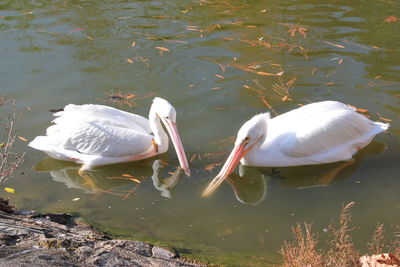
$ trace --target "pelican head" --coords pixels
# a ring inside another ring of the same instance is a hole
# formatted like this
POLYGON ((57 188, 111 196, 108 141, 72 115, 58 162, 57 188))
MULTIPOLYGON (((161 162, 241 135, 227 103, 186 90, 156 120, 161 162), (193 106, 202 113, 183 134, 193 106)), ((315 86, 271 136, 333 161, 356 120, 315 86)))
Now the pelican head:
POLYGON ((181 167, 184 171, 187 176, 191 175, 188 163, 183 146, 181 140, 177 127, 176 122, 176 111, 174 107, 166 100, 159 97, 154 98, 150 113, 154 112, 164 125, 168 132, 170 136, 178 157, 181 167))
POLYGON ((270 113, 263 113, 255 116, 243 125, 238 132, 234 147, 228 158, 222 168, 218 175, 211 181, 209 185, 203 193, 203 197, 207 197, 218 188, 218 187, 234 170, 244 156, 257 144, 265 137, 267 129, 267 121, 270 117, 270 113))

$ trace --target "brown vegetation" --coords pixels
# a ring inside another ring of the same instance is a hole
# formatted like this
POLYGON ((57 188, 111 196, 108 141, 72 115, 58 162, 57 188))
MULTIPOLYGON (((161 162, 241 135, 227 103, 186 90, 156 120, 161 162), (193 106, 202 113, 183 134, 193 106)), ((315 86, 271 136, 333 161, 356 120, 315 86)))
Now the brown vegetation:
POLYGON ((7 181, 8 178, 11 177, 20 164, 22 163, 24 155, 17 153, 12 150, 16 137, 14 134, 15 108, 15 104, 14 99, 10 98, 0 97, 0 108, 3 109, 1 114, 4 114, 5 118, 0 118, 0 185, 7 181))
MULTIPOLYGON (((290 242, 284 242, 281 252, 284 262, 284 266, 298 267, 309 266, 307 267, 328 266, 361 266, 360 259, 361 253, 355 248, 350 232, 354 229, 351 220, 350 208, 354 205, 354 201, 342 207, 338 224, 333 222, 329 225, 328 230, 329 234, 328 249, 325 250, 318 248, 318 235, 311 232, 311 224, 304 223, 304 231, 299 223, 292 229, 294 236, 294 241, 290 242)), ((387 244, 384 239, 384 225, 379 223, 373 235, 371 243, 368 244, 368 248, 371 254, 380 254, 381 257, 385 256, 387 259, 385 262, 381 259, 374 259, 374 256, 370 257, 362 257, 369 260, 371 259, 378 263, 395 264, 387 266, 398 266, 395 265, 400 257, 400 236, 396 234, 393 240, 387 244), (387 251, 389 254, 382 254, 387 251)), ((371 265, 362 265, 366 267, 371 265)))

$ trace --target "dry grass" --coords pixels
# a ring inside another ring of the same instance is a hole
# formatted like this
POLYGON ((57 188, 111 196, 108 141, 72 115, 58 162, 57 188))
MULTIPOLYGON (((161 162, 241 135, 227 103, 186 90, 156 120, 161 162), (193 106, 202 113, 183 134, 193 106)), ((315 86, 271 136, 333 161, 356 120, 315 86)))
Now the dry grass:
POLYGON ((15 103, 14 99, 2 97, 0 99, 0 103, 1 113, 3 117, 0 118, 0 185, 6 182, 13 174, 22 162, 25 155, 17 153, 12 150, 16 137, 14 134, 15 110, 15 103))
POLYGON ((314 267, 323 265, 323 256, 317 248, 317 242, 316 237, 311 231, 311 225, 306 223, 304 225, 304 232, 301 226, 302 225, 298 224, 292 229, 294 236, 295 240, 292 242, 285 242, 281 250, 281 253, 284 259, 284 266, 305 266, 314 267))
POLYGON ((373 254, 378 254, 383 252, 384 248, 384 225, 382 224, 378 224, 373 234, 371 242, 367 244, 369 251, 373 254))
POLYGON ((355 229, 352 227, 350 209, 355 203, 351 202, 343 207, 340 214, 339 223, 337 226, 334 221, 329 225, 328 230, 330 234, 331 239, 329 243, 330 248, 326 255, 326 259, 325 262, 326 266, 353 266, 357 265, 360 254, 354 246, 350 232, 355 229))
POLYGON ((391 251, 398 257, 396 258, 400 258, 400 225, 396 225, 397 232, 395 232, 394 241, 393 239, 391 247, 390 251, 391 251))
MULTIPOLYGON (((350 232, 356 228, 352 226, 350 209, 356 203, 352 202, 342 207, 338 223, 332 222, 328 228, 329 235, 328 248, 325 250, 318 248, 318 236, 312 233, 310 224, 304 223, 304 231, 299 223, 292 229, 294 236, 294 241, 290 242, 284 242, 281 250, 281 254, 284 261, 283 266, 297 267, 336 266, 360 266, 359 259, 361 255, 359 251, 355 248, 350 232)), ((384 233, 384 228, 383 224, 378 224, 370 242, 367 246, 371 254, 391 253, 397 261, 400 257, 400 232, 395 231, 394 239, 389 242, 385 242, 384 233)), ((400 230, 400 226, 395 227, 400 230)))

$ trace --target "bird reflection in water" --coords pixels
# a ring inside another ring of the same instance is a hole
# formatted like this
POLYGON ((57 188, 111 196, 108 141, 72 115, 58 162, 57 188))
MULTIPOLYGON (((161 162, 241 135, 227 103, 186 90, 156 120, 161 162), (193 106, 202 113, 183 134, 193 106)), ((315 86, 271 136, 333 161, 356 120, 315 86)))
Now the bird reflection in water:
POLYGON ((386 148, 385 143, 373 142, 361 152, 357 154, 354 158, 348 161, 319 165, 315 165, 291 167, 268 168, 250 167, 239 165, 239 174, 232 173, 226 180, 232 188, 235 196, 238 201, 245 204, 257 205, 267 196, 267 187, 268 183, 278 183, 286 187, 298 189, 303 189, 319 187, 323 187, 348 179, 362 162, 364 157, 369 154, 382 153, 386 148))
POLYGON ((155 160, 152 166, 153 170, 152 181, 153 179, 153 184, 156 189, 160 191, 162 196, 168 198, 172 198, 171 188, 172 190, 177 184, 179 182, 180 176, 182 169, 181 167, 177 167, 175 171, 171 175, 171 176, 164 178, 160 178, 159 176, 159 172, 160 168, 162 165, 162 161, 160 160, 155 160))
MULTIPOLYGON (((33 170, 40 172, 48 172, 54 181, 64 183, 69 188, 83 190, 85 193, 96 194, 106 193, 118 196, 123 196, 123 200, 127 198, 138 189, 140 185, 147 184, 148 177, 151 177, 155 189, 159 190, 163 197, 170 198, 173 196, 172 189, 178 184, 183 169, 179 167, 173 169, 167 176, 162 169, 166 167, 166 162, 158 159, 152 162, 153 175, 149 175, 149 168, 137 168, 138 175, 134 176, 127 174, 120 174, 124 164, 113 165, 85 172, 87 175, 83 176, 79 174, 79 165, 69 162, 61 161, 50 158, 46 158, 33 166, 33 170), (120 189, 133 182, 134 186, 131 190, 120 189)), ((141 163, 136 163, 139 165, 149 163, 149 160, 141 163)), ((147 186, 142 186, 143 190, 146 190, 147 186)))

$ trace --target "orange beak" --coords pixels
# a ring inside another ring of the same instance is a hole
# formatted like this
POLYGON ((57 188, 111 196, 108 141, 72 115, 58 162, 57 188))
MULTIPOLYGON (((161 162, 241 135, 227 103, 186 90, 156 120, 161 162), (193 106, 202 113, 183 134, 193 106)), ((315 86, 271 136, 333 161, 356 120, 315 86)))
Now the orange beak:
POLYGON ((203 197, 207 197, 213 193, 219 186, 234 170, 239 163, 240 161, 247 153, 251 148, 245 149, 245 144, 242 143, 242 144, 235 146, 222 168, 219 174, 213 179, 205 190, 202 195, 203 197))
POLYGON ((178 129, 177 128, 176 123, 174 123, 169 120, 165 119, 163 121, 169 134, 170 135, 180 163, 181 168, 182 168, 187 176, 190 176, 191 174, 188 163, 183 146, 181 140, 178 129))

